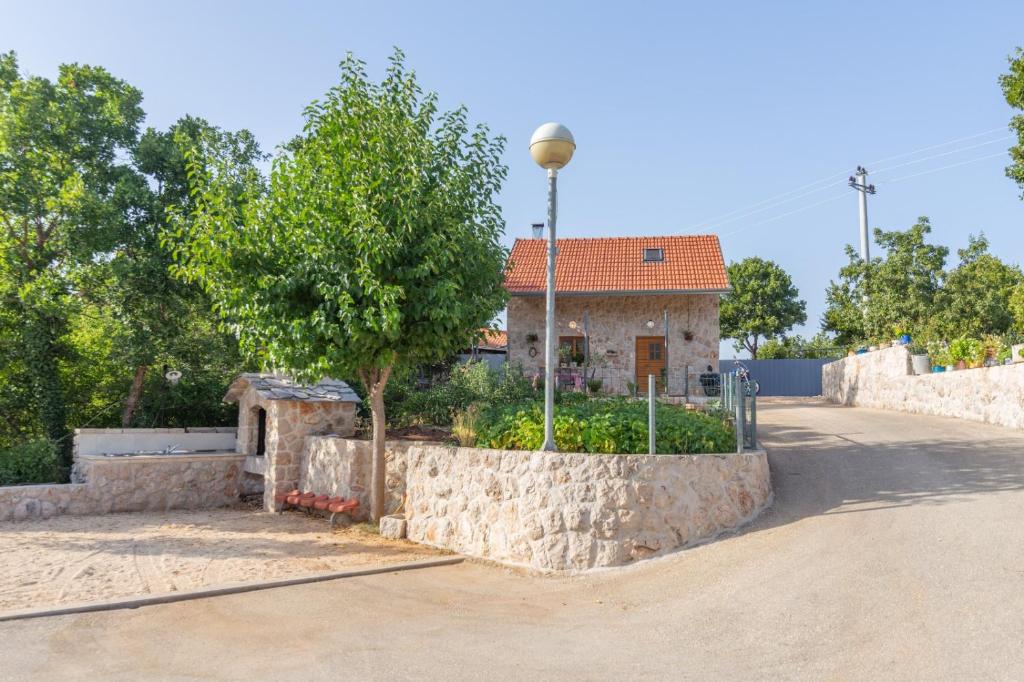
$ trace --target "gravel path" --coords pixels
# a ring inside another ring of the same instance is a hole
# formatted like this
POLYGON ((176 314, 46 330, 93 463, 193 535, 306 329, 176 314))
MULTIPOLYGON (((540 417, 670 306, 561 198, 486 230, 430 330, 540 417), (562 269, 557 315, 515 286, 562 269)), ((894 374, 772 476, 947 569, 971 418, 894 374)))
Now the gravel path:
POLYGON ((298 512, 275 515, 256 511, 224 510, 118 514, 99 516, 65 516, 42 521, 0 523, 0 611, 181 591, 206 587, 432 558, 440 553, 413 543, 388 541, 357 526, 331 532, 325 518, 309 518, 298 512))

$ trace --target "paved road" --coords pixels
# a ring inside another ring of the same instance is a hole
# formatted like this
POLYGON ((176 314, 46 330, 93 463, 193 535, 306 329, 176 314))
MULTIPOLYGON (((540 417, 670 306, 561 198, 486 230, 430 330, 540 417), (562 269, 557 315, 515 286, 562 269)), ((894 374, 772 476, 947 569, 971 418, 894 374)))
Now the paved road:
POLYGON ((310 672, 332 679, 486 678, 491 679, 728 678, 891 679, 897 678, 1022 679, 1024 668, 1024 434, 969 422, 791 401, 764 405, 760 415, 776 485, 776 506, 741 533, 652 562, 578 579, 543 579, 478 564, 385 575, 118 612, 0 624, 0 678, 127 678, 306 679, 310 672))

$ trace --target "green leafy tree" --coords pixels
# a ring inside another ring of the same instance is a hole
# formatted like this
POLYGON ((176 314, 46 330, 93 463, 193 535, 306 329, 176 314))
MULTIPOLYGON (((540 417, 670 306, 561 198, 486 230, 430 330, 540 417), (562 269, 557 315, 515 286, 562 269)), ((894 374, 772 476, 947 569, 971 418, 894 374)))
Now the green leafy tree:
POLYGON ((381 83, 370 82, 363 63, 350 56, 341 64, 341 83, 307 108, 305 129, 275 160, 267 190, 258 185, 252 171, 239 173, 224 155, 206 146, 197 148, 192 169, 197 202, 190 218, 178 212, 173 236, 178 274, 201 283, 246 350, 268 365, 310 382, 325 376, 359 376, 372 406, 374 452, 371 514, 378 519, 384 512, 384 390, 394 369, 439 361, 463 347, 504 306, 503 269, 507 255, 499 242, 504 226, 495 198, 507 169, 499 162, 505 140, 489 137, 486 127, 470 128, 464 108, 439 115, 436 94, 424 94, 397 50, 381 83), (232 202, 232 189, 240 180, 245 188, 243 204, 232 202))
POLYGON ((939 328, 946 339, 964 336, 976 338, 989 334, 1003 335, 1012 328, 1014 319, 1010 304, 1010 299, 1014 289, 1024 280, 1020 269, 1005 263, 988 251, 988 242, 983 234, 977 237, 970 236, 968 248, 959 250, 960 264, 947 274, 939 298, 939 328))
MULTIPOLYGON (((999 80, 1007 103, 1013 108, 1020 111, 1024 111, 1024 50, 1017 48, 1015 54, 1009 57, 1009 72, 1001 76, 999 80)), ((1022 189, 1021 198, 1024 199, 1024 114, 1017 114, 1010 120, 1010 128, 1018 135, 1018 143, 1009 150, 1013 163, 1006 168, 1006 175, 1017 183, 1022 189)))
POLYGON ((867 331, 864 298, 866 291, 865 276, 869 268, 852 246, 848 245, 844 248, 849 263, 841 268, 838 279, 830 282, 826 290, 826 308, 821 321, 822 329, 835 334, 836 343, 845 346, 849 346, 867 338, 867 331))
MULTIPOLYGON (((235 133, 225 132, 202 119, 186 116, 163 132, 148 128, 133 151, 134 166, 138 170, 122 208, 125 219, 116 251, 98 267, 105 277, 89 288, 94 298, 115 321, 113 353, 130 364, 132 380, 121 410, 121 426, 129 427, 142 399, 149 368, 160 358, 179 365, 198 333, 211 354, 227 352, 229 364, 241 367, 236 342, 220 340, 221 333, 202 320, 211 316, 208 298, 199 287, 170 276, 171 251, 161 245, 160 238, 167 221, 167 211, 172 205, 187 213, 191 208, 185 153, 198 144, 207 144, 239 171, 258 175, 257 164, 266 158, 251 134, 245 130, 235 133)), ((157 376, 157 386, 163 391, 162 379, 157 376)), ((211 365, 225 358, 211 358, 211 365)), ((185 384, 197 378, 190 374, 185 384)))
POLYGON ((820 332, 808 340, 799 335, 771 338, 764 342, 758 350, 758 359, 821 358, 827 358, 838 357, 844 353, 842 349, 826 332, 820 332))
POLYGON ((1011 293, 1008 305, 1014 320, 1013 325, 1013 329, 1019 333, 1024 334, 1024 284, 1017 284, 1011 293))
POLYGON ((795 326, 806 322, 806 303, 798 298, 799 293, 788 274, 776 263, 756 257, 751 257, 729 265, 728 274, 732 289, 722 300, 720 310, 720 323, 723 336, 735 339, 736 350, 747 349, 756 360, 761 338, 783 335, 795 326))
POLYGON ((22 357, 46 435, 59 444, 62 464, 70 464, 70 444, 67 437, 67 406, 59 368, 65 352, 68 313, 77 304, 73 284, 76 272, 112 249, 121 221, 115 203, 133 173, 124 159, 135 142, 142 115, 140 92, 100 68, 75 64, 61 66, 56 82, 40 77, 21 77, 14 53, 0 54, 0 294, 4 306, 16 315, 22 357))
POLYGON ((916 224, 906 231, 890 231, 874 230, 874 239, 885 255, 865 264, 853 248, 847 245, 848 264, 840 270, 838 281, 831 282, 826 293, 826 309, 823 319, 823 329, 835 333, 837 343, 847 345, 870 338, 887 340, 897 333, 921 334, 932 326, 937 310, 937 301, 943 281, 945 261, 949 248, 928 243, 926 237, 932 231, 928 217, 921 217, 916 224))

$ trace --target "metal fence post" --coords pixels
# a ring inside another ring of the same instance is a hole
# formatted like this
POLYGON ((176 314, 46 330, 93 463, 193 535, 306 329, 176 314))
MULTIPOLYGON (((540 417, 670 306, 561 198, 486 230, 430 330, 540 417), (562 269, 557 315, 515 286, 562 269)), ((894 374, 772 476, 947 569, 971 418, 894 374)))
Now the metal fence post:
POLYGON ((756 409, 757 397, 756 392, 752 391, 751 398, 751 408, 750 412, 751 416, 750 421, 750 432, 751 448, 755 450, 758 446, 757 439, 757 426, 756 409))
POLYGON ((737 453, 742 453, 744 450, 744 422, 745 418, 744 399, 744 393, 740 376, 738 372, 734 375, 735 406, 736 410, 735 415, 737 453))
POLYGON ((648 392, 649 412, 648 416, 649 426, 649 455, 656 455, 655 407, 656 393, 656 388, 653 374, 648 374, 648 392))

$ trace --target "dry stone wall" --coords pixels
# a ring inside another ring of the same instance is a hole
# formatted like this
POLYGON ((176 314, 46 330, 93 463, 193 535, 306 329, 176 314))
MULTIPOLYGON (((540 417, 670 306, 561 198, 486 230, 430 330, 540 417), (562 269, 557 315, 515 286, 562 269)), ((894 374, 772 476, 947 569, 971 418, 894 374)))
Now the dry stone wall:
POLYGON ((196 455, 165 455, 110 457, 91 455, 79 456, 76 462, 77 483, 65 484, 14 486, 0 488, 0 521, 46 518, 63 514, 81 515, 136 511, 163 511, 171 509, 195 509, 225 506, 235 503, 243 492, 242 475, 244 456, 233 453, 196 455))
MULTIPOLYGON (((556 301, 556 333, 560 336, 581 336, 584 313, 587 313, 591 352, 606 354, 609 366, 595 375, 604 379, 604 389, 625 394, 627 381, 635 381, 636 336, 661 336, 665 334, 664 313, 668 312, 669 323, 668 346, 668 392, 677 395, 683 394, 688 366, 690 391, 697 384, 699 376, 710 365, 717 371, 719 355, 719 296, 715 294, 687 295, 601 296, 559 296, 556 301), (653 330, 645 325, 651 319, 654 323, 653 330), (578 325, 575 330, 568 325, 574 321, 578 325), (688 331, 693 335, 691 341, 685 338, 688 331)), ((545 298, 516 296, 509 301, 507 313, 508 339, 508 359, 511 366, 521 366, 526 374, 537 374, 544 362, 545 334, 545 298), (526 340, 531 333, 539 337, 535 343, 526 340), (531 347, 536 351, 531 358, 531 347)))
POLYGON ((919 375, 912 375, 910 357, 906 347, 899 346, 849 357, 822 366, 823 396, 832 402, 840 404, 959 418, 1020 429, 1024 429, 1024 363, 919 375))
MULTIPOLYGON (((552 572, 580 570, 619 565, 682 548, 738 526, 755 517, 769 503, 772 495, 767 457, 763 451, 722 455, 599 455, 489 450, 404 441, 386 443, 388 510, 395 511, 404 494, 408 537, 413 541, 501 563, 552 572)), ((368 489, 371 460, 370 442, 328 437, 308 437, 304 456, 303 489, 358 499, 365 510, 369 505, 368 489)))
MULTIPOLYGON (((364 513, 370 509, 369 491, 372 471, 372 441, 322 436, 309 436, 306 441, 299 486, 302 490, 360 500, 360 510, 364 513)), ((407 450, 416 443, 409 441, 387 441, 385 445, 386 475, 386 512, 391 513, 399 508, 406 490, 407 450)))

